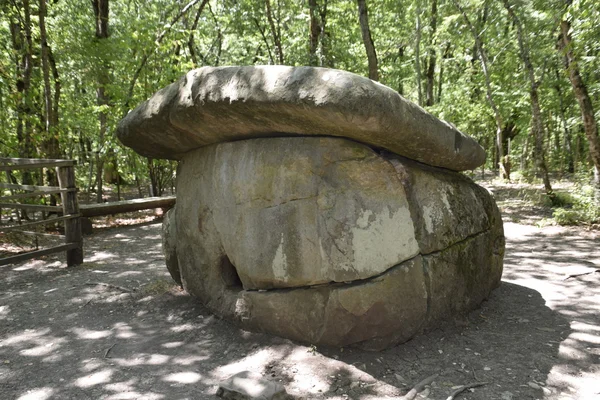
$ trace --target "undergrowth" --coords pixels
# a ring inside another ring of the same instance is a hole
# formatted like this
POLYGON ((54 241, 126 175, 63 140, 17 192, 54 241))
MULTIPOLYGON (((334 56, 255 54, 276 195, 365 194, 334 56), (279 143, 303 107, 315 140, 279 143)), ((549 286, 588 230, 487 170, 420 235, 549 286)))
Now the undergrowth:
POLYGON ((578 184, 572 192, 556 192, 552 198, 547 198, 548 205, 554 208, 552 217, 555 222, 560 225, 590 225, 600 223, 600 203, 595 196, 595 191, 593 187, 589 185, 584 185, 578 184))

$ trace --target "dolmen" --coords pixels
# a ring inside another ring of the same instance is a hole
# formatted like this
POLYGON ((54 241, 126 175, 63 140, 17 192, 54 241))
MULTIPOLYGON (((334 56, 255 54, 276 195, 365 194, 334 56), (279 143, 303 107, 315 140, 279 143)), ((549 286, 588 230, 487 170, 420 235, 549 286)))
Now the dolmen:
POLYGON ((355 346, 376 351, 402 342, 450 317, 475 309, 500 284, 505 244, 501 217, 492 195, 459 172, 479 167, 485 160, 485 152, 476 141, 399 96, 393 89, 351 73, 325 68, 273 66, 205 68, 194 70, 155 94, 123 118, 116 133, 121 142, 144 156, 177 160, 177 205, 164 216, 163 245, 170 276, 216 314, 234 321, 246 329, 266 332, 314 345, 355 346))

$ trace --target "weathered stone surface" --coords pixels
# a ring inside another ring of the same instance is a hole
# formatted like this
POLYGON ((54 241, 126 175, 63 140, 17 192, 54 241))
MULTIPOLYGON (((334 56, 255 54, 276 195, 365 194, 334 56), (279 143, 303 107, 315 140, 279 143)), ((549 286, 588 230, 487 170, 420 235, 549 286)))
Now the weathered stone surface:
POLYGON ((231 400, 285 400, 291 398, 287 394, 284 386, 280 383, 263 378, 260 374, 250 371, 242 371, 232 376, 224 382, 220 384, 215 395, 224 399, 231 400))
POLYGON ((167 214, 163 227, 165 252, 170 272, 175 280, 179 276, 184 287, 217 313, 238 322, 246 328, 268 332, 308 343, 342 346, 355 345, 368 349, 381 349, 407 340, 422 330, 435 325, 439 320, 474 308, 499 284, 504 250, 504 239, 500 214, 490 194, 460 174, 424 165, 390 154, 379 155, 364 145, 343 139, 324 138, 281 138, 259 139, 214 145, 188 153, 179 166, 177 187, 178 201, 175 209, 167 214))
POLYGON ((498 224, 502 225, 496 205, 487 190, 475 184, 465 176, 448 171, 423 165, 392 154, 386 154, 385 158, 390 161, 396 170, 405 187, 411 209, 417 240, 419 244, 421 254, 428 254, 445 249, 453 244, 485 231, 498 224))
POLYGON ((476 235, 443 250, 423 257, 423 262, 426 273, 426 282, 428 287, 430 308, 427 318, 430 326, 441 319, 453 315, 461 314, 475 309, 500 283, 502 272, 502 262, 504 254, 504 235, 497 229, 492 229, 476 235))
POLYGON ((187 154, 179 168, 178 198, 193 199, 191 207, 201 206, 201 210, 193 210, 186 204, 178 210, 177 224, 188 225, 197 218, 202 225, 201 232, 186 232, 186 242, 204 243, 213 241, 197 236, 207 232, 207 223, 214 227, 214 236, 219 239, 224 253, 235 267, 244 289, 265 289, 308 286, 331 282, 344 282, 364 279, 378 275, 398 264, 415 256, 419 250, 404 189, 391 165, 366 146, 342 139, 326 138, 272 138, 226 143, 199 149, 187 154))
POLYGON ((188 151, 211 144, 258 137, 322 135, 345 137, 431 165, 458 171, 476 168, 484 162, 485 154, 481 146, 449 124, 434 117, 419 107, 405 100, 394 90, 363 77, 344 71, 310 67, 255 66, 251 67, 205 67, 191 71, 181 79, 160 91, 127 115, 120 124, 116 133, 121 141, 141 154, 157 158, 181 159, 188 151))
POLYGON ((287 290, 276 290, 263 292, 253 291, 241 291, 239 303, 241 307, 236 317, 253 329, 274 333, 278 335, 305 342, 339 346, 358 344, 362 347, 377 350, 407 340, 419 332, 425 321, 424 317, 427 313, 427 294, 423 267, 421 257, 418 256, 391 269, 380 276, 370 279, 349 284, 324 285, 310 288, 287 290))
POLYGON ((174 214, 174 209, 172 208, 164 215, 162 231, 162 246, 167 268, 172 278, 180 285, 182 285, 177 256, 176 249, 177 232, 174 214))

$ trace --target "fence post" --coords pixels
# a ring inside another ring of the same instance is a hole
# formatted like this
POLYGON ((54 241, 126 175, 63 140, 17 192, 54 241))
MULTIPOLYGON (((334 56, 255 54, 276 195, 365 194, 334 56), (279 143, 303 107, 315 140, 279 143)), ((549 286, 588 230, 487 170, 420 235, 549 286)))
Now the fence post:
MULTIPOLYGON (((75 180, 74 165, 68 166, 56 167, 56 171, 59 183, 60 189, 72 189, 69 191, 65 191, 61 193, 62 204, 63 208, 63 215, 72 215, 79 214, 79 210, 75 180)), ((71 249, 67 251, 67 265, 70 266, 81 264, 83 261, 83 241, 81 227, 81 217, 75 218, 64 220, 66 243, 77 243, 78 247, 71 249)))

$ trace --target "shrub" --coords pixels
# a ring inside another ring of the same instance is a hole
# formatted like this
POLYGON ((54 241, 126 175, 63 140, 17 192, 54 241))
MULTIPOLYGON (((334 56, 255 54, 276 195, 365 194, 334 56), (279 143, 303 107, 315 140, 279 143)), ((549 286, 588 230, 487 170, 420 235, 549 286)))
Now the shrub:
POLYGON ((557 193, 556 199, 553 202, 556 208, 553 213, 553 217, 558 224, 563 225, 594 224, 600 222, 600 204, 595 197, 594 188, 588 185, 578 186, 573 193, 557 193))

